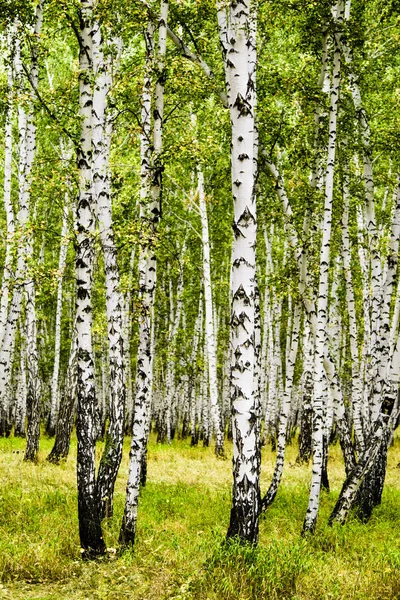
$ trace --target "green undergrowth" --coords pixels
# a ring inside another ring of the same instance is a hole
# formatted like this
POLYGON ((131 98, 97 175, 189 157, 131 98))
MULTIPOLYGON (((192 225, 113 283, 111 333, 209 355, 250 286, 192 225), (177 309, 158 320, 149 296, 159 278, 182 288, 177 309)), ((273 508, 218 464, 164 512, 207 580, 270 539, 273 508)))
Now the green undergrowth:
MULTIPOLYGON (((105 522, 104 531, 108 552, 107 558, 87 564, 80 559, 76 502, 75 441, 69 459, 57 467, 44 460, 53 442, 43 438, 38 464, 23 463, 24 440, 10 438, 0 441, 0 597, 18 600, 86 600, 136 599, 141 600, 211 600, 215 599, 240 600, 400 599, 400 471, 397 467, 400 459, 400 443, 390 450, 387 481, 382 503, 368 524, 362 524, 353 516, 344 527, 328 527, 327 520, 337 497, 344 476, 339 448, 332 447, 329 468, 332 491, 322 495, 320 516, 314 537, 300 538, 300 532, 306 508, 310 467, 295 465, 296 447, 289 448, 283 481, 275 502, 261 520, 259 547, 255 548, 224 540, 229 518, 231 475, 231 460, 216 459, 211 448, 190 448, 187 441, 175 442, 169 447, 157 445, 152 438, 149 449, 148 483, 141 493, 136 549, 119 555, 117 542, 124 501, 124 492, 127 470, 127 451, 116 486, 114 517, 105 522)), ((275 456, 265 448, 263 459, 263 490, 268 486, 275 456)))

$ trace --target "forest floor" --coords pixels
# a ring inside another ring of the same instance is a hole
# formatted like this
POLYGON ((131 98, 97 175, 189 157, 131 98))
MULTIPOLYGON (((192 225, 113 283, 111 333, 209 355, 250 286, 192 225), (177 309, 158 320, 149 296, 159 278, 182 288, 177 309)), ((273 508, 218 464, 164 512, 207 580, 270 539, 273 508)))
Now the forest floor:
MULTIPOLYGON (((152 437, 149 448, 148 482, 141 495, 135 552, 128 551, 118 558, 116 552, 119 528, 123 509, 129 440, 126 440, 125 454, 116 489, 114 518, 105 523, 104 529, 109 557, 93 563, 81 561, 78 535, 75 462, 75 439, 69 459, 57 467, 44 461, 52 445, 52 440, 42 438, 39 462, 35 465, 23 463, 24 440, 11 438, 0 440, 0 598, 16 600, 123 600, 232 600, 306 600, 343 599, 394 600, 400 598, 400 440, 390 449, 386 485, 381 506, 377 508, 368 524, 362 524, 354 517, 343 527, 328 527, 327 519, 338 495, 344 475, 339 445, 331 447, 329 466, 331 492, 323 494, 320 514, 315 536, 302 540, 300 533, 307 503, 311 467, 295 465, 297 445, 289 446, 283 481, 275 502, 262 519, 258 549, 223 544, 230 513, 231 460, 216 459, 211 448, 190 448, 190 440, 174 442, 170 447, 157 445, 152 437)), ((262 483, 265 493, 273 470, 275 455, 266 447, 263 452, 262 483)), ((231 455, 231 444, 227 445, 227 455, 231 455)))

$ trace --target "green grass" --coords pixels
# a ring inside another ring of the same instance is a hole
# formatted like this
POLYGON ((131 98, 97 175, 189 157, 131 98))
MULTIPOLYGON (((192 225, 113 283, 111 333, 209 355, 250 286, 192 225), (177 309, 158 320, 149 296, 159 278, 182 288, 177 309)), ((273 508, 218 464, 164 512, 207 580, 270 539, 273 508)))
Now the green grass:
MULTIPOLYGON (((127 474, 127 448, 116 487, 115 516, 103 525, 110 557, 94 563, 83 563, 80 558, 76 504, 75 441, 67 461, 57 467, 44 461, 53 443, 43 437, 39 462, 35 465, 23 463, 24 441, 12 438, 0 441, 0 598, 50 600, 108 600, 115 599, 160 600, 167 599, 196 600, 231 599, 247 600, 400 599, 400 469, 396 468, 400 458, 400 441, 390 450, 387 479, 382 505, 375 511, 370 522, 364 526, 352 517, 346 526, 328 528, 327 519, 337 497, 344 474, 339 447, 331 448, 329 468, 332 492, 322 496, 320 516, 315 536, 304 540, 299 535, 306 508, 310 468, 295 466, 296 447, 289 447, 283 482, 274 503, 261 522, 260 543, 257 549, 224 542, 229 517, 231 477, 231 461, 216 459, 211 448, 189 448, 189 442, 174 442, 171 447, 158 446, 152 438, 149 449, 148 484, 141 494, 136 549, 116 557, 117 542, 124 501, 124 491, 127 474)), ((268 486, 274 463, 274 455, 266 448, 263 458, 263 491, 268 486)))

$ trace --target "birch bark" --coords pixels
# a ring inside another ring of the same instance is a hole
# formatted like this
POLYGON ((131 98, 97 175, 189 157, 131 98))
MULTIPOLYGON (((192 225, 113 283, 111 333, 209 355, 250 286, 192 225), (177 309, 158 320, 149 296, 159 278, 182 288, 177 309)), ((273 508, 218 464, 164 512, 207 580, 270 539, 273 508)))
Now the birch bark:
POLYGON ((131 435, 132 431, 134 406, 133 402, 132 383, 131 349, 131 314, 132 288, 136 248, 134 247, 131 252, 129 271, 128 290, 125 299, 124 324, 124 340, 125 362, 125 379, 126 399, 125 422, 125 433, 131 435))
POLYGON ((303 372, 301 381, 302 397, 302 402, 301 417, 299 439, 299 453, 296 462, 297 464, 307 463, 311 457, 312 447, 312 405, 313 383, 314 344, 314 337, 311 332, 309 323, 307 320, 304 325, 303 340, 303 372))
MULTIPOLYGON (((39 447, 40 429, 40 384, 38 366, 37 328, 36 311, 35 284, 34 277, 29 276, 25 285, 26 305, 26 339, 27 361, 27 425, 25 461, 36 461, 39 447)), ((26 116, 26 135, 25 146, 26 158, 22 189, 20 189, 20 207, 24 206, 29 213, 31 207, 30 186, 32 179, 32 169, 36 152, 36 128, 33 104, 33 90, 31 90, 31 104, 26 116)), ((38 86, 39 73, 37 44, 40 37, 43 17, 43 0, 38 3, 35 12, 35 19, 33 31, 34 39, 31 45, 31 62, 29 74, 30 82, 33 88, 38 86)), ((27 258, 33 255, 33 244, 32 233, 28 233, 25 248, 27 258)))
POLYGON ((124 512, 119 537, 121 545, 133 545, 135 541, 142 462, 146 452, 148 415, 151 405, 153 358, 152 335, 152 323, 156 284, 156 271, 157 265, 154 239, 160 215, 160 201, 163 169, 161 161, 163 120, 164 110, 165 57, 167 36, 168 0, 162 0, 158 28, 157 79, 155 87, 153 145, 153 155, 151 151, 151 93, 152 83, 151 72, 154 50, 154 26, 149 24, 146 34, 146 46, 147 50, 146 67, 142 96, 141 171, 140 216, 144 227, 148 227, 148 242, 139 247, 139 280, 142 308, 139 329, 139 342, 136 381, 134 418, 129 460, 129 469, 124 512))
MULTIPOLYGON (((381 258, 379 248, 379 238, 375 212, 374 195, 374 185, 373 164, 371 146, 371 134, 367 115, 362 102, 362 98, 357 79, 354 73, 352 64, 353 60, 351 51, 344 37, 340 36, 338 40, 348 74, 349 87, 358 119, 362 146, 363 176, 365 191, 365 201, 363 209, 363 219, 366 229, 368 253, 367 278, 369 284, 368 296, 370 317, 368 326, 370 330, 368 342, 365 346, 365 354, 364 358, 366 383, 365 390, 365 396, 370 409, 370 416, 365 423, 365 428, 369 430, 369 425, 374 423, 378 417, 380 388, 375 390, 376 376, 379 363, 379 345, 381 286, 381 258)), ((347 15, 349 16, 350 7, 347 8, 347 15)))
POLYGON ((112 117, 109 99, 112 85, 113 49, 109 42, 105 53, 103 49, 106 45, 102 35, 99 22, 95 22, 92 41, 94 81, 92 115, 92 149, 93 153, 92 174, 94 200, 93 204, 96 208, 104 260, 107 323, 108 331, 108 348, 110 383, 110 399, 109 422, 104 448, 100 463, 97 480, 97 488, 99 497, 101 518, 113 515, 113 496, 115 483, 122 456, 123 436, 124 432, 125 386, 123 331, 123 317, 124 299, 121 291, 119 270, 112 218, 109 160, 112 132, 112 117))
POLYGON ((5 127, 4 154, 4 185, 3 190, 4 206, 6 214, 7 233, 6 250, 1 287, 0 314, 0 344, 2 344, 4 337, 9 304, 9 286, 12 273, 12 244, 15 232, 15 221, 13 204, 11 200, 12 180, 12 163, 13 145, 12 126, 14 110, 14 65, 16 48, 14 28, 10 28, 7 38, 10 54, 7 76, 8 94, 8 98, 5 127))
MULTIPOLYGON (((59 405, 59 378, 60 360, 61 338, 61 319, 63 300, 63 278, 68 249, 68 236, 69 196, 69 192, 66 192, 64 201, 60 248, 59 256, 58 271, 57 301, 56 310, 55 337, 54 361, 51 391, 51 403, 49 419, 47 431, 50 436, 54 436, 58 409, 59 405)), ((68 156, 63 156, 63 160, 68 160, 68 156)))
POLYGON ((77 340, 76 321, 73 327, 72 334, 70 352, 67 370, 65 377, 64 385, 61 396, 60 407, 58 414, 55 431, 55 439, 53 447, 47 459, 50 462, 57 464, 69 455, 70 441, 73 424, 74 410, 76 406, 77 386, 77 340))
MULTIPOLYGON (((20 317, 26 274, 27 236, 27 230, 30 212, 30 198, 29 193, 30 177, 34 152, 30 151, 35 140, 30 136, 30 145, 28 145, 28 117, 25 108, 19 104, 18 111, 19 153, 18 176, 18 212, 17 216, 18 232, 21 239, 17 253, 17 264, 15 274, 15 282, 12 299, 9 307, 8 314, 0 350, 0 383, 1 435, 9 435, 11 428, 9 417, 9 411, 11 388, 11 372, 14 356, 17 327, 18 321, 20 317)), ((15 41, 16 46, 15 55, 15 75, 17 88, 19 93, 24 94, 24 79, 20 52, 21 40, 17 37, 15 41)))
POLYGON ((389 430, 380 419, 375 424, 374 431, 365 450, 362 455, 357 465, 346 479, 341 491, 339 498, 329 519, 329 525, 335 521, 343 525, 350 511, 354 505, 356 498, 358 492, 365 476, 373 466, 382 444, 388 441, 388 434, 389 430))
MULTIPOLYGON (((183 291, 184 287, 183 276, 183 259, 180 268, 179 276, 176 294, 176 308, 174 306, 172 282, 170 278, 170 292, 169 294, 170 306, 168 344, 168 359, 165 380, 166 385, 165 398, 165 430, 167 443, 170 444, 173 436, 173 422, 175 418, 175 396, 177 389, 175 377, 176 373, 176 351, 177 335, 181 322, 183 307, 183 291)), ((184 241, 180 255, 184 257, 186 246, 186 242, 184 241)))
POLYGON ((284 391, 280 416, 277 444, 277 451, 276 464, 272 480, 268 491, 262 501, 262 507, 264 511, 273 501, 277 493, 283 470, 288 426, 288 420, 290 411, 293 386, 294 372, 299 342, 301 319, 301 308, 299 304, 296 304, 294 311, 291 343, 288 345, 290 349, 286 366, 285 386, 284 391))
POLYGON ((223 456, 224 452, 224 442, 223 433, 221 427, 221 418, 218 399, 217 358, 217 349, 215 328, 214 309, 212 295, 211 268, 210 259, 210 246, 207 211, 204 188, 204 177, 201 169, 198 169, 198 185, 199 207, 202 229, 203 263, 203 280, 205 304, 205 331, 207 351, 211 413, 216 439, 215 453, 219 456, 223 456))
POLYGON ((25 340, 22 338, 20 353, 20 366, 18 375, 16 397, 15 425, 14 436, 21 437, 25 437, 26 406, 27 398, 26 362, 26 347, 25 340))
POLYGON ((93 194, 91 165, 92 119, 92 55, 93 23, 93 0, 81 0, 80 5, 79 60, 80 71, 79 80, 79 94, 81 123, 80 142, 77 154, 77 161, 79 172, 79 195, 77 207, 76 274, 77 297, 76 301, 77 321, 77 361, 78 365, 77 388, 78 401, 76 429, 78 442, 77 455, 78 504, 79 531, 83 558, 91 559, 105 553, 105 545, 102 534, 95 471, 95 446, 96 438, 95 415, 96 408, 95 381, 92 341, 92 287, 94 256, 93 240, 95 225, 95 211, 93 194))
POLYGON ((226 11, 222 1, 218 6, 219 25, 225 62, 225 73, 232 128, 231 159, 232 190, 234 207, 232 266, 231 341, 231 387, 234 445, 232 507, 227 537, 235 537, 256 544, 258 540, 258 525, 260 506, 260 489, 259 484, 260 462, 259 429, 260 408, 255 387, 255 375, 258 350, 255 346, 256 296, 257 292, 255 251, 257 224, 254 183, 255 115, 255 75, 256 63, 254 34, 256 18, 256 6, 245 0, 239 4, 231 3, 226 11))
POLYGON ((352 279, 350 246, 349 233, 349 188, 348 175, 345 171, 343 183, 343 200, 344 204, 343 208, 342 225, 342 251, 344 272, 346 284, 346 297, 349 322, 350 349, 352 361, 352 395, 353 417, 354 432, 357 451, 362 452, 364 448, 364 434, 362 422, 362 411, 363 389, 360 370, 360 361, 358 345, 358 331, 354 292, 352 279))
MULTIPOLYGON (((319 500, 324 459, 324 407, 326 388, 326 380, 324 364, 328 310, 328 281, 330 258, 330 247, 332 216, 333 190, 333 184, 336 148, 338 106, 340 83, 340 52, 335 37, 334 46, 334 59, 331 90, 331 102, 329 120, 329 134, 328 157, 325 186, 325 196, 320 257, 320 273, 317 310, 317 323, 315 345, 314 387, 313 402, 313 461, 311 487, 308 506, 303 526, 303 533, 311 532, 315 529, 319 506, 319 500)), ((336 23, 343 20, 343 5, 339 2, 336 6, 336 23)))
MULTIPOLYGON (((293 214, 285 188, 283 179, 274 163, 266 156, 266 165, 275 181, 275 188, 283 210, 284 224, 288 241, 294 252, 299 274, 299 292, 303 300, 304 307, 306 312, 313 338, 313 344, 315 344, 317 325, 316 310, 314 298, 309 292, 311 284, 309 280, 307 251, 304 245, 300 241, 293 223, 293 214)), ((338 377, 336 368, 328 352, 327 344, 325 344, 324 367, 331 386, 334 390, 335 404, 335 416, 340 438, 346 468, 348 472, 354 467, 354 459, 349 428, 346 418, 342 393, 338 384, 338 377)), ((306 237, 309 221, 307 217, 304 221, 304 233, 306 237)))

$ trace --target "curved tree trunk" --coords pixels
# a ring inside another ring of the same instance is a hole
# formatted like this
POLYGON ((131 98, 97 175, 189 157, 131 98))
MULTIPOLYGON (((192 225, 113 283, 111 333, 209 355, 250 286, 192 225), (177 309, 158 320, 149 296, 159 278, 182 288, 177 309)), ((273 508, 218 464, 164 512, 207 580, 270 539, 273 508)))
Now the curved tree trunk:
MULTIPOLYGON (((387 437, 389 429, 380 419, 376 424, 375 430, 366 445, 365 449, 356 466, 349 475, 344 483, 337 502, 329 519, 329 524, 336 522, 344 524, 351 509, 355 504, 360 487, 366 475, 373 466, 376 458, 383 444, 387 444, 387 437)), ((371 492, 370 488, 366 488, 369 494, 371 492)))
POLYGON ((269 507, 273 501, 277 493, 283 470, 285 454, 288 421, 290 410, 293 386, 294 372, 300 335, 301 313, 301 307, 297 303, 294 311, 292 335, 291 341, 288 345, 290 349, 286 369, 285 386, 279 423, 276 464, 272 480, 268 491, 262 500, 262 506, 263 510, 269 507))
POLYGON ((77 346, 76 323, 74 323, 73 329, 68 367, 63 388, 57 420, 55 434, 55 439, 53 447, 47 459, 50 462, 57 464, 69 455, 70 441, 73 425, 73 421, 76 404, 77 380, 77 346))
MULTIPOLYGON (((144 475, 143 470, 146 458, 146 449, 149 426, 149 413, 151 405, 153 358, 152 331, 153 309, 155 296, 157 260, 154 245, 151 241, 139 247, 139 275, 140 295, 142 303, 141 318, 139 325, 139 341, 134 408, 134 418, 129 460, 129 471, 126 492, 126 501, 119 539, 122 545, 133 545, 135 541, 140 484, 144 475)), ((162 0, 158 29, 158 49, 157 67, 158 75, 155 88, 153 145, 153 156, 150 148, 151 130, 151 67, 154 51, 154 26, 150 23, 146 31, 147 63, 142 98, 141 170, 141 198, 140 215, 144 228, 150 227, 149 233, 155 236, 160 215, 160 204, 162 180, 162 169, 161 160, 164 101, 166 34, 168 14, 168 0, 162 0)))

